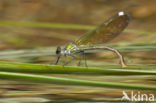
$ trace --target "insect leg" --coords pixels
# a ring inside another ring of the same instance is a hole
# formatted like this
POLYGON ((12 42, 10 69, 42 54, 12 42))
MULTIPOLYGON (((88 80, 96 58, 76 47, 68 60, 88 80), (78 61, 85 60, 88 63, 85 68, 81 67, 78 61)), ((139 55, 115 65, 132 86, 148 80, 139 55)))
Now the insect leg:
POLYGON ((80 66, 81 65, 82 55, 80 55, 80 58, 78 63, 77 66, 80 66))
POLYGON ((86 54, 85 56, 84 50, 82 50, 77 53, 73 53, 75 54, 79 54, 80 56, 79 63, 78 61, 78 66, 82 65, 81 64, 82 59, 84 59, 85 61, 85 66, 88 67, 87 65, 86 58, 86 54))
MULTIPOLYGON (((82 59, 82 57, 85 61, 85 66, 88 67, 87 64, 86 60, 86 56, 84 52, 84 50, 82 50, 79 52, 80 58, 80 59, 78 63, 78 66, 80 66, 82 59)), ((75 54, 76 54, 76 53, 75 52, 75 54)))
POLYGON ((54 65, 58 65, 57 64, 61 56, 61 54, 57 56, 57 59, 54 65))
POLYGON ((64 66, 68 64, 73 60, 77 58, 76 57, 72 55, 71 55, 73 58, 67 62, 62 65, 64 66))
POLYGON ((85 63, 85 66, 88 67, 87 63, 86 56, 83 50, 83 54, 82 52, 85 63))

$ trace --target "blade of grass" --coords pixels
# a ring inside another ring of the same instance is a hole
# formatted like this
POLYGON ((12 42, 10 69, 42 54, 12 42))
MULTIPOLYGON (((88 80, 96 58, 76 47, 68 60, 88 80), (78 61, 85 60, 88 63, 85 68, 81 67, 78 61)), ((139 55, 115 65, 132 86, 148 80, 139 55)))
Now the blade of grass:
MULTIPOLYGON (((46 28, 51 28, 64 29, 68 29, 83 30, 91 30, 95 28, 95 26, 84 25, 76 24, 69 24, 53 23, 37 22, 20 21, 19 21, 0 21, 0 26, 8 26, 23 27, 31 27, 46 28)), ((156 34, 155 32, 151 32, 140 30, 126 29, 125 32, 133 33, 138 34, 154 35, 156 34)))
POLYGON ((29 74, 17 73, 1 72, 0 73, 0 79, 12 80, 27 81, 36 82, 45 83, 49 83, 65 85, 69 85, 82 86, 86 86, 101 87, 114 88, 127 89, 131 89, 148 90, 156 90, 156 86, 152 85, 135 84, 120 83, 116 82, 118 83, 112 82, 101 82, 85 80, 72 79, 66 78, 62 78, 49 76, 35 75, 29 74))
POLYGON ((37 64, 33 64, 17 63, 1 62, 0 63, 0 70, 2 71, 17 72, 40 73, 48 73, 65 74, 89 74, 94 75, 92 74, 105 75, 156 75, 156 70, 154 70, 156 67, 156 65, 147 66, 143 65, 137 66, 131 66, 120 69, 122 68, 118 66, 107 66, 98 68, 92 67, 87 67, 89 68, 83 67, 72 67, 51 65, 37 64))
POLYGON ((55 51, 53 51, 57 48, 55 47, 41 47, 43 48, 29 49, 16 50, 12 50, 8 51, 9 50, 5 51, 1 51, 0 54, 0 58, 9 59, 9 58, 13 58, 28 57, 39 56, 50 55, 54 55, 55 53, 55 51))
POLYGON ((95 28, 94 26, 81 25, 73 24, 66 24, 56 23, 52 23, 38 22, 33 22, 19 21, 0 21, 0 26, 9 26, 24 27, 30 27, 45 28, 49 28, 64 29, 69 29, 84 30, 91 30, 95 28))
POLYGON ((156 35, 156 32, 152 32, 141 30, 128 29, 125 29, 125 32, 134 33, 134 34, 138 34, 151 35, 156 35))

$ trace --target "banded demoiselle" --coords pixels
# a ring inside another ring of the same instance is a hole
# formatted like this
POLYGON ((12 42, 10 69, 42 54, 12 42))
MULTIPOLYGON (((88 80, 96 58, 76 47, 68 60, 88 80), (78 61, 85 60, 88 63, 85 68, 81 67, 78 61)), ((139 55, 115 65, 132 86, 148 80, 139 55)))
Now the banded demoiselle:
MULTIPOLYGON (((95 46, 98 44, 102 44, 107 42, 111 40, 115 37, 119 35, 127 26, 130 20, 130 16, 127 13, 123 12, 118 12, 117 14, 113 16, 109 19, 100 25, 95 29, 89 32, 83 36, 71 43, 67 45, 66 46, 64 49, 61 49, 59 45, 56 50, 57 58, 55 65, 58 64, 59 61, 61 56, 71 56, 74 60, 78 54, 79 56, 80 54, 81 58, 78 64, 80 65, 81 60, 82 58, 85 59, 85 64, 87 68, 87 66, 85 52, 85 51, 92 50, 104 49, 109 50, 113 52, 119 57, 121 66, 124 67, 126 67, 126 65, 123 57, 118 50, 114 49, 110 47, 104 46, 99 47, 95 46), (84 47, 91 47, 89 48, 82 48, 84 47)), ((65 65, 72 61, 72 59, 64 64, 65 65)))

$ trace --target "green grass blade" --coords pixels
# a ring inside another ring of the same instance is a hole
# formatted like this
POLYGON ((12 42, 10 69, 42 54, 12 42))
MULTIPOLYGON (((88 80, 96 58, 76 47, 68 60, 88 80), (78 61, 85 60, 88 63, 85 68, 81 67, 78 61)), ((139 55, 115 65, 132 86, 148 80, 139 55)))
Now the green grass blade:
POLYGON ((108 75, 156 75, 156 70, 154 70, 156 67, 156 65, 146 66, 145 65, 131 66, 124 68, 119 67, 121 66, 107 66, 99 68, 91 67, 85 68, 87 67, 72 67, 51 65, 37 64, 30 64, 20 63, 16 63, 0 62, 0 71, 18 72, 35 73, 48 73, 65 74, 91 74, 108 75))
POLYGON ((23 27, 30 27, 45 28, 49 28, 64 29, 70 29, 83 30, 81 29, 86 30, 91 30, 95 28, 94 26, 81 25, 73 24, 66 24, 56 23, 52 23, 38 22, 33 22, 19 21, 0 21, 0 26, 8 26, 23 27))
MULTIPOLYGON (((91 30, 95 28, 95 26, 84 25, 74 24, 66 24, 56 23, 52 23, 36 22, 20 21, 0 21, 0 26, 8 26, 23 27, 30 27, 45 28, 51 28, 64 29, 68 29, 83 30, 91 30)), ((126 29, 125 32, 133 33, 138 34, 154 35, 156 34, 155 32, 151 32, 140 30, 126 29)))
POLYGON ((98 82, 96 81, 82 80, 75 79, 63 78, 49 76, 35 75, 29 74, 17 73, 1 72, 0 73, 0 79, 14 80, 25 81, 37 82, 44 83, 51 83, 64 85, 68 85, 85 86, 101 87, 114 88, 127 89, 131 89, 148 90, 156 90, 156 86, 152 85, 135 84, 118 83, 117 81, 117 83, 113 82, 98 82))

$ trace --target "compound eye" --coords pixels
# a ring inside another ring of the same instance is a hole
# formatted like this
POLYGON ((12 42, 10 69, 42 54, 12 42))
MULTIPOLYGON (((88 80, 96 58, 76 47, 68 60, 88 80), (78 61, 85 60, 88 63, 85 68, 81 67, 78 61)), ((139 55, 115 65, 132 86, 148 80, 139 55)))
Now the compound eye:
POLYGON ((61 52, 61 47, 59 45, 56 50, 56 54, 60 54, 61 52))

